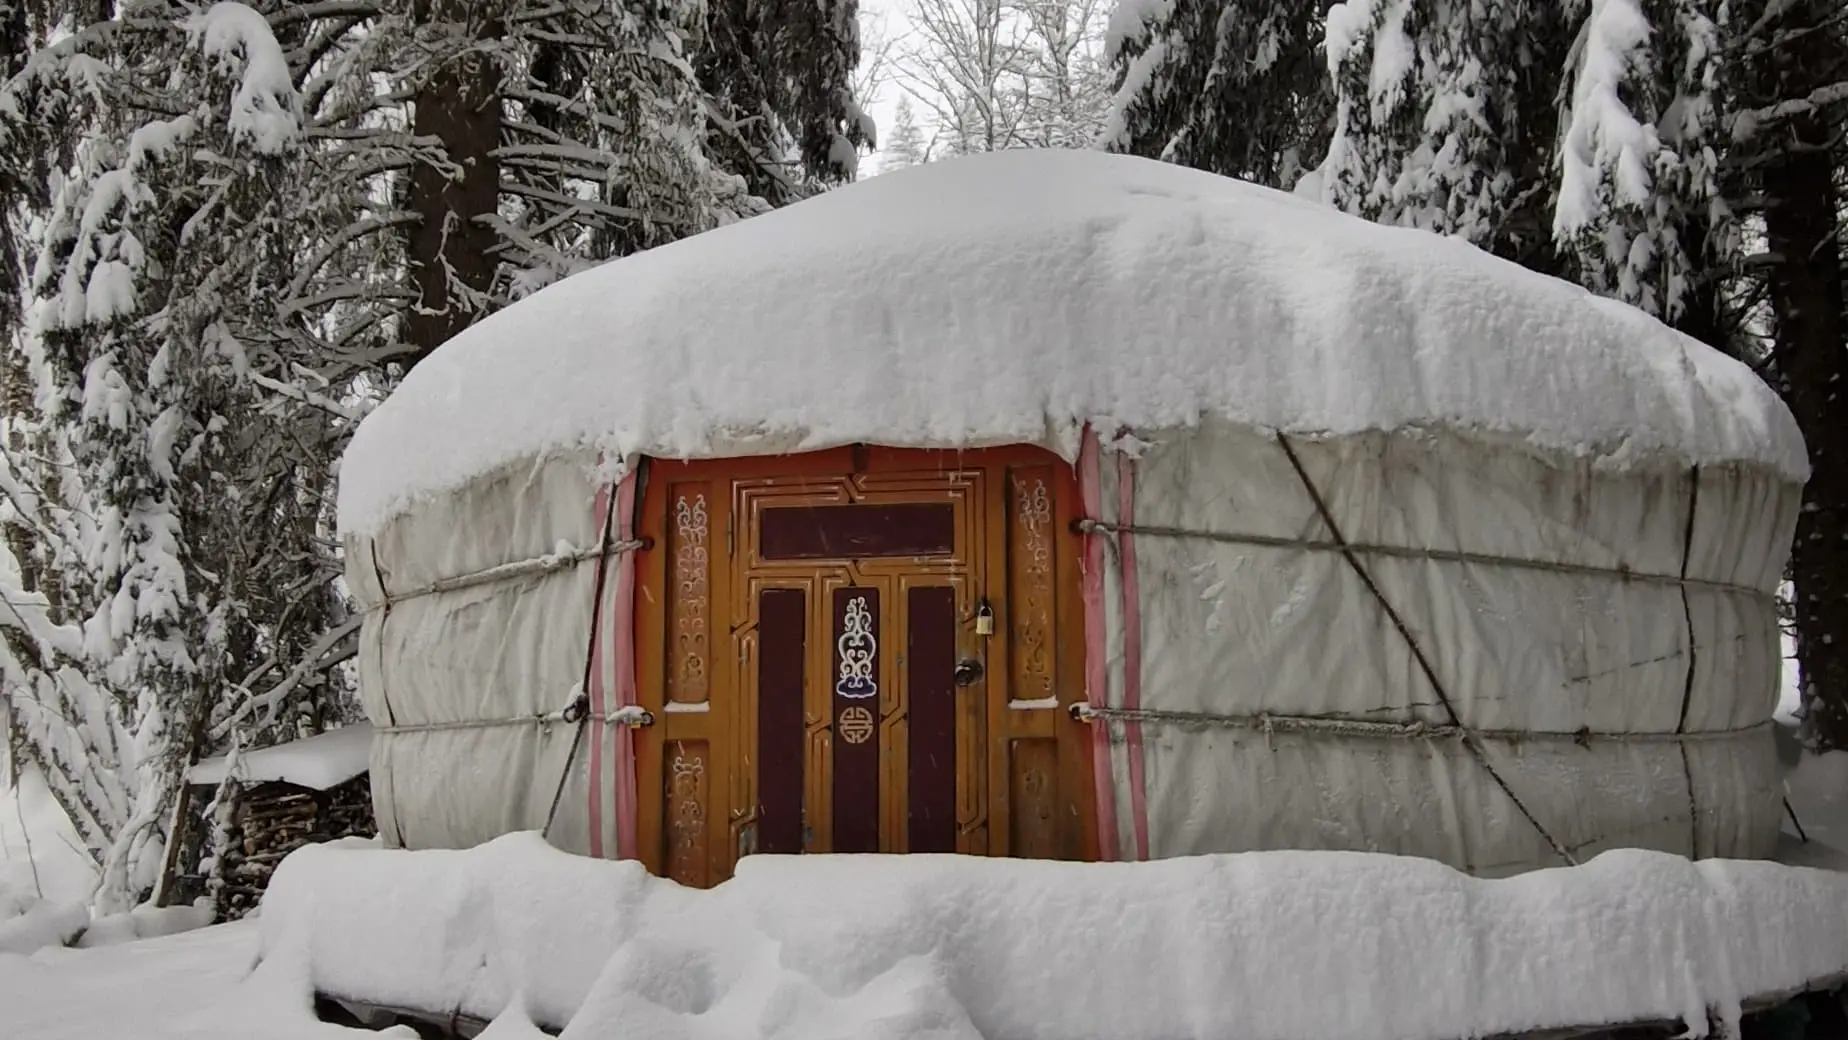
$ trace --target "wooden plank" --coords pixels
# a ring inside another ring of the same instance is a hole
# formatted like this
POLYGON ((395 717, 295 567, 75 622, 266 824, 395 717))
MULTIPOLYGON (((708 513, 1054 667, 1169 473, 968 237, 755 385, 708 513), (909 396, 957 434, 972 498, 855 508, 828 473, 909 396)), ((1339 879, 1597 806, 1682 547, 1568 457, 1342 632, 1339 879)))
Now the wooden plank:
POLYGON ((803 771, 805 732, 803 705, 806 643, 806 597, 800 589, 764 588, 759 595, 758 639, 757 852, 790 855, 803 852, 803 771))
POLYGON ((1061 859, 1058 811, 1059 764, 1057 741, 1050 739, 1012 740, 1010 749, 1011 851, 1015 857, 1039 859, 1061 859))
POLYGON ((956 650, 956 615, 954 589, 948 586, 923 586, 909 589, 906 665, 908 708, 908 849, 912 852, 956 852, 957 846, 956 689, 953 678, 956 650))
POLYGON ((709 482, 711 496, 708 501, 710 610, 708 711, 704 723, 709 755, 707 765, 709 801, 709 878, 714 885, 731 877, 739 845, 737 839, 739 828, 754 817, 754 798, 749 792, 750 778, 745 778, 746 793, 739 793, 740 779, 754 759, 754 705, 745 704, 749 677, 739 663, 748 651, 743 643, 730 638, 733 628, 730 620, 734 606, 749 608, 749 603, 735 603, 732 569, 726 534, 732 523, 730 486, 722 480, 709 482))
POLYGON ((833 648, 832 691, 833 726, 832 837, 831 851, 839 853, 879 852, 879 821, 881 704, 880 689, 880 592, 876 587, 850 586, 835 589, 832 598, 831 628, 833 648))

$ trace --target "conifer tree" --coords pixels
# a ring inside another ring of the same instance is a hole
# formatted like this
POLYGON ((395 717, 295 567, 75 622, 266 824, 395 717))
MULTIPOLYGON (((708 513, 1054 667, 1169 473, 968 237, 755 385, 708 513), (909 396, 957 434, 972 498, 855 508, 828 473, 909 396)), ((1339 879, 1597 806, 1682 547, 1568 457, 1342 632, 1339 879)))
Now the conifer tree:
POLYGON ((880 154, 880 170, 893 170, 921 164, 930 160, 929 147, 919 126, 909 98, 901 97, 896 106, 891 130, 885 135, 885 141, 880 154))
POLYGON ((1328 153, 1314 183, 1333 204, 1373 219, 1460 236, 1491 252, 1549 274, 1566 274, 1554 234, 1552 175, 1555 166, 1560 76, 1574 48, 1574 32, 1562 12, 1569 6, 1516 0, 1459 3, 1454 0, 1351 0, 1328 11, 1328 66, 1333 75, 1336 117, 1328 153))
POLYGON ((104 872, 99 904, 114 910, 147 896, 155 882, 184 769, 195 757, 290 739, 356 717, 349 662, 360 624, 341 592, 331 506, 338 457, 356 423, 411 365, 472 320, 579 268, 752 214, 845 178, 871 130, 848 89, 854 56, 852 0, 810 7, 513 3, 472 0, 351 0, 321 5, 123 0, 119 6, 16 0, 0 9, 7 77, 0 85, 0 221, 0 332, 6 405, 0 450, 0 684, 9 744, 40 769, 104 872))
POLYGON ((9 664, 9 718, 104 868, 99 907, 124 910, 152 886, 173 796, 212 723, 237 643, 254 644, 236 583, 245 560, 226 555, 228 510, 240 490, 231 484, 232 421, 248 403, 249 388, 237 371, 241 360, 218 333, 240 310, 241 285, 264 266, 263 213, 276 194, 278 170, 301 135, 300 103, 278 43, 260 13, 236 3, 190 14, 157 2, 138 2, 38 52, 9 84, 8 108, 53 117, 6 127, 17 143, 60 125, 85 131, 75 142, 38 139, 39 154, 68 155, 45 206, 29 290, 35 301, 14 364, 31 372, 38 414, 22 451, 9 450, 12 523, 36 537, 34 564, 57 573, 54 599, 43 587, 20 599, 38 617, 15 617, 9 664))
POLYGON ((1325 3, 1279 3, 1272 0, 1158 0, 1120 4, 1111 16, 1105 51, 1116 82, 1102 141, 1111 150, 1155 158, 1287 189, 1319 161, 1326 142, 1332 106, 1321 52, 1325 3))
POLYGON ((1725 166, 1734 209, 1762 229, 1764 251, 1747 257, 1746 270, 1760 274, 1772 335, 1759 366, 1782 391, 1808 443, 1813 471, 1798 521, 1792 566, 1795 600, 1793 613, 1806 728, 1821 747, 1848 750, 1848 405, 1840 389, 1848 383, 1848 300, 1844 299, 1843 237, 1848 231, 1848 149, 1841 129, 1848 124, 1848 22, 1840 5, 1819 0, 1753 0, 1734 9, 1739 30, 1726 38, 1734 101, 1725 166))

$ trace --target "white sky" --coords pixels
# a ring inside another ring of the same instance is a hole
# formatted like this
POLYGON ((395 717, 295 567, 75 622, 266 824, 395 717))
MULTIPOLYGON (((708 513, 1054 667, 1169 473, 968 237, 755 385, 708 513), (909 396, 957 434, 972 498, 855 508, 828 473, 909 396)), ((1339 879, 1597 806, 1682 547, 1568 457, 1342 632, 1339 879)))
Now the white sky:
MULTIPOLYGON (((908 32, 909 9, 906 0, 860 0, 862 34, 868 43, 877 37, 896 41, 908 32)), ((871 100, 863 99, 863 104, 876 121, 881 139, 885 138, 891 128, 897 102, 904 90, 895 80, 892 69, 888 68, 871 100)), ((860 176, 876 175, 879 167, 880 154, 876 151, 861 159, 860 176)), ((862 62, 870 60, 870 55, 863 55, 862 62)))

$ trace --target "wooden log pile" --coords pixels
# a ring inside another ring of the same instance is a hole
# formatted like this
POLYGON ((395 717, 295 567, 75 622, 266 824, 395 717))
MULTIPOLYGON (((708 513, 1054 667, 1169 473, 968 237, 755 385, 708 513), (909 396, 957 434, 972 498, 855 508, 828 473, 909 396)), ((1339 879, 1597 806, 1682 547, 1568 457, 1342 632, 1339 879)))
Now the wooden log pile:
POLYGON ((241 918, 257 905, 278 862, 303 845, 349 837, 372 837, 376 832, 368 777, 364 774, 324 792, 284 783, 265 783, 240 791, 213 870, 218 919, 224 921, 241 918))

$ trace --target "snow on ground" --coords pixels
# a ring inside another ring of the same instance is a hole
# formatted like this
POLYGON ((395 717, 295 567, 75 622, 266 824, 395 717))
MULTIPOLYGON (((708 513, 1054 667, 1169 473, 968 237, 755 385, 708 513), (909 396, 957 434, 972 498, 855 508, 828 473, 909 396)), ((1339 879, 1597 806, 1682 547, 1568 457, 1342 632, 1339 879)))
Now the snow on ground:
POLYGON ((1778 857, 1782 862, 1848 871, 1848 752, 1837 751, 1819 755, 1806 752, 1785 778, 1788 801, 1796 821, 1786 819, 1778 857))
POLYGON ((350 1040, 361 1035, 316 1023, 300 998, 303 986, 277 987, 266 978, 233 988, 254 964, 258 934, 254 923, 199 930, 211 914, 195 907, 145 908, 92 921, 87 908, 96 872, 36 769, 27 767, 17 790, 0 788, 0 1038, 7 1040, 306 1040, 334 1037, 350 1040), (73 940, 83 949, 63 948, 73 940))
POLYGON ((38 1040, 411 1040, 408 1028, 363 1033, 313 1019, 309 982, 375 1002, 496 1014, 488 1040, 541 1040, 533 1021, 571 1021, 564 1040, 790 1038, 806 1040, 973 1040, 982 1035, 1069 1040, 1231 1035, 1289 1038, 1457 1037, 1580 1022, 1731 1012, 1739 996, 1821 980, 1848 968, 1848 876, 1763 863, 1690 863, 1658 853, 1610 852, 1585 865, 1494 881, 1472 880, 1428 861, 1358 854, 1263 853, 1136 864, 1062 864, 917 856, 750 857, 733 883, 699 893, 645 875, 637 866, 562 855, 529 835, 512 835, 470 852, 387 852, 366 841, 311 847, 285 862, 262 918, 96 950, 46 949, 29 958, 0 953, 0 1035, 38 1040))
MULTIPOLYGON (((96 879, 95 869, 64 814, 53 799, 36 766, 23 767, 17 790, 0 784, 0 953, 26 954, 41 947, 61 945, 75 939, 89 924, 87 905, 96 879)), ((0 748, 0 778, 5 776, 4 750, 0 748)))
MULTIPOLYGON (((638 866, 563 855, 531 835, 511 835, 470 852, 389 852, 360 840, 307 848, 282 865, 261 919, 93 949, 44 948, 27 958, 0 950, 0 1036, 56 1040, 356 1040, 413 1036, 407 1028, 372 1034, 314 1020, 310 983, 363 1000, 495 1017, 487 1040, 541 1040, 533 1021, 568 1025, 565 1040, 766 1038, 968 1040, 984 1035, 1069 1040, 1210 1035, 1439 1038, 1597 1022, 1733 1011, 1741 1000, 1848 972, 1848 875, 1761 863, 1701 862, 1644 852, 1610 852, 1582 867, 1477 881, 1427 861, 1355 854, 1262 853, 1137 864, 1063 864, 933 857, 748 857, 733 883, 700 893, 645 875, 638 866)), ((1848 851, 1848 753, 1803 756, 1789 776, 1790 799, 1812 842, 1786 838, 1785 861, 1844 869, 1848 851)), ((16 851, 23 811, 56 896, 80 900, 88 889, 86 861, 64 844, 40 845, 60 822, 38 782, 0 798, 10 822, 0 830, 9 885, 30 874, 16 851)), ((128 931, 152 935, 189 909, 151 914, 128 931)), ((107 919, 85 941, 119 941, 126 922, 107 919)))
POLYGON ((82 848, 68 820, 49 792, 36 766, 23 767, 19 789, 0 788, 0 953, 29 954, 41 948, 74 944, 89 947, 121 943, 195 929, 209 924, 213 915, 209 907, 182 906, 159 908, 149 906, 93 920, 87 907, 96 882, 96 867, 82 848))
MULTIPOLYGON (((1848 871, 1848 751, 1819 755, 1799 750, 1800 702, 1799 674, 1794 640, 1788 633, 1782 638, 1784 661, 1779 703, 1773 717, 1780 727, 1777 736, 1785 770, 1784 783, 1788 808, 1776 857, 1785 863, 1848 871)), ((1791 594, 1787 585, 1780 593, 1787 597, 1791 594)))
POLYGON ((301 980, 283 977, 271 966, 252 974, 259 942, 256 923, 242 922, 94 950, 47 949, 30 958, 0 953, 0 1036, 30 1040, 353 1040, 414 1037, 407 1029, 384 1033, 360 1032, 321 1023, 313 1017, 301 980))
POLYGON ((7 893, 35 895, 60 903, 86 903, 95 884, 96 871, 67 818, 52 796, 36 766, 23 767, 19 789, 14 790, 4 786, 4 751, 0 748, 0 899, 7 893))
POLYGON ((0 953, 29 954, 41 948, 68 945, 83 934, 90 921, 88 909, 81 903, 61 903, 34 897, 28 894, 10 893, 0 897, 0 953))
POLYGON ((1622 466, 1750 462, 1800 481, 1809 471, 1802 439, 1786 407, 1752 371, 1633 309, 1434 234, 1376 225, 1269 189, 1164 163, 1098 152, 1022 150, 964 157, 897 171, 569 277, 465 330, 420 364, 357 429, 342 465, 338 512, 343 532, 369 534, 399 511, 488 473, 560 452, 600 449, 609 459, 801 450, 864 441, 906 448, 1038 443, 1071 453, 1080 423, 1158 430, 1190 425, 1207 415, 1308 436, 1433 427, 1468 429, 1622 466))
POLYGON ((647 875, 637 864, 572 857, 519 833, 467 851, 391 852, 361 841, 309 847, 290 856, 273 878, 262 921, 265 954, 329 992, 368 1002, 502 1018, 499 1036, 533 1037, 528 1021, 566 1025, 565 1039, 640 1036, 677 1040, 732 1038, 1138 1038, 1240 1035, 1327 1040, 1446 1038, 1610 1022, 1735 1015, 1741 1001, 1848 973, 1848 875, 1758 862, 1699 862, 1653 852, 1611 851, 1584 865, 1485 882, 1428 860, 1350 853, 1255 853, 1124 864, 1079 864, 934 856, 746 857, 732 882, 701 893, 647 875))

